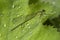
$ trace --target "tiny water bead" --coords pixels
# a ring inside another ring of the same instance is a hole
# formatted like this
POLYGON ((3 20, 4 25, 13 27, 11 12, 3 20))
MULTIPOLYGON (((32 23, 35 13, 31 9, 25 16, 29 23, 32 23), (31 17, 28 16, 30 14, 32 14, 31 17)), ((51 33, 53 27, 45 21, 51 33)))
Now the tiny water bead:
POLYGON ((26 27, 30 29, 31 28, 29 22, 28 24, 27 22, 26 27))
POLYGON ((22 8, 20 6, 17 8, 22 8))
POLYGON ((29 24, 26 25, 29 26, 29 24))
POLYGON ((4 27, 6 27, 6 24, 4 24, 4 27))
POLYGON ((16 14, 16 17, 21 17, 22 19, 23 15, 19 13, 20 14, 16 14))
POLYGON ((12 5, 12 8, 15 8, 15 5, 12 5))
POLYGON ((33 32, 30 31, 29 34, 31 35, 33 32))
POLYGON ((44 17, 48 16, 46 15, 45 13, 44 17))
POLYGON ((55 10, 53 13, 57 13, 55 10))
POLYGON ((0 32, 0 36, 1 38, 1 34, 0 32))
POLYGON ((32 27, 28 26, 29 29, 32 27))
POLYGON ((25 31, 23 30, 22 30, 23 32, 25 31))
POLYGON ((13 3, 12 7, 13 9, 16 8, 16 10, 19 9, 21 9, 21 6, 19 5, 14 5, 13 3))
POLYGON ((17 15, 18 18, 20 15, 17 15))
POLYGON ((4 15, 0 15, 2 17, 4 15))
POLYGON ((16 38, 18 38, 17 35, 16 38))
POLYGON ((1 18, 3 15, 1 12, 0 14, 1 18))
POLYGON ((56 3, 57 2, 53 1, 52 4, 55 5, 56 3))

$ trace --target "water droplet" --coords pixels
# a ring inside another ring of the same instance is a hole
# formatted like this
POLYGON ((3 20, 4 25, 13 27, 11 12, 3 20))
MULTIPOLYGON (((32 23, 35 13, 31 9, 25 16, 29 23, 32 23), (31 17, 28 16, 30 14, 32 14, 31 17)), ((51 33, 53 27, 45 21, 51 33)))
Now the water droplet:
POLYGON ((24 31, 23 29, 22 31, 24 31))
POLYGON ((56 13, 56 12, 57 11, 53 12, 56 13))
POLYGON ((17 8, 22 8, 20 6, 17 8))
POLYGON ((26 25, 29 26, 29 24, 26 25))
POLYGON ((31 34, 32 34, 32 32, 28 32, 31 34))
POLYGON ((57 12, 55 11, 51 12, 55 14, 57 12))
POLYGON ((24 26, 19 26, 22 28, 24 28, 24 26))
POLYGON ((6 27, 6 24, 4 24, 4 27, 6 27))
POLYGON ((12 5, 12 9, 13 8, 16 6, 12 5))
POLYGON ((17 15, 18 18, 20 15, 17 15))
POLYGON ((21 10, 24 12, 26 10, 21 10))
POLYGON ((55 5, 55 2, 53 0, 52 4, 55 5))
POLYGON ((48 16, 46 14, 43 16, 48 16))
POLYGON ((1 38, 1 33, 0 36, 1 38))
POLYGON ((30 29, 30 25, 28 28, 30 29))
POLYGON ((1 14, 0 12, 0 16, 3 16, 2 12, 1 14))
POLYGON ((0 15, 0 16, 4 16, 2 15, 0 15))
POLYGON ((16 38, 18 38, 17 35, 16 38))
POLYGON ((11 30, 12 29, 7 30, 10 32, 11 30))

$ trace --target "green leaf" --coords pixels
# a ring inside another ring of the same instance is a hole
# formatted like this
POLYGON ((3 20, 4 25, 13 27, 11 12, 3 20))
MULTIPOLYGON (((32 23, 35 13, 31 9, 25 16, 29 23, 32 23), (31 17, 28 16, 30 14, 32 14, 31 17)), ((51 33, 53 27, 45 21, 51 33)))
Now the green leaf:
POLYGON ((50 18, 51 19, 52 17, 52 19, 59 15, 60 14, 60 10, 59 7, 60 9, 59 5, 60 7, 59 3, 60 5, 59 0, 54 2, 57 2, 56 3, 57 4, 53 5, 55 3, 52 4, 51 5, 52 0, 48 1, 48 0, 47 1, 41 0, 0 0, 0 40, 60 40, 60 32, 57 32, 57 28, 53 28, 54 26, 55 25, 49 26, 51 25, 43 25, 43 24, 46 20, 50 18), (56 10, 56 14, 55 12, 56 10))

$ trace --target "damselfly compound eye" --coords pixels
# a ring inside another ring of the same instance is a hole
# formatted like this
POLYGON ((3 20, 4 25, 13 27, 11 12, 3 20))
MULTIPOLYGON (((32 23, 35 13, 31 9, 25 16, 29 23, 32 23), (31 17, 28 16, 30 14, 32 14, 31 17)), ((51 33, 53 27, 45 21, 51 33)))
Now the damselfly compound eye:
POLYGON ((42 11, 43 12, 45 12, 44 8, 42 11))

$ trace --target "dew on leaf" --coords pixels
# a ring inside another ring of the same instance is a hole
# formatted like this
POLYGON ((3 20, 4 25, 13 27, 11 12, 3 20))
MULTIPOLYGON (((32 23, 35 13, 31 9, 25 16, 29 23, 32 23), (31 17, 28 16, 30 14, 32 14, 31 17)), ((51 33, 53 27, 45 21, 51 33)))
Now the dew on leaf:
POLYGON ((52 12, 55 13, 56 13, 56 11, 52 12))
POLYGON ((29 24, 26 25, 29 26, 29 24))
POLYGON ((16 38, 18 38, 17 35, 16 38))
POLYGON ((0 36, 1 38, 1 33, 0 36))
POLYGON ((55 5, 55 2, 53 0, 52 4, 55 5))
POLYGON ((15 5, 12 5, 12 8, 15 8, 15 5))
POLYGON ((17 15, 18 18, 20 15, 17 15))
POLYGON ((45 18, 47 15, 48 14, 44 14, 45 18))
POLYGON ((22 8, 20 6, 17 8, 22 8))
POLYGON ((2 15, 0 15, 0 16, 4 16, 2 15))
POLYGON ((30 29, 30 25, 28 28, 30 29))
POLYGON ((1 18, 3 15, 1 12, 0 14, 1 18))
POLYGON ((29 24, 26 24, 26 25, 30 30, 30 28, 29 24))
POLYGON ((32 34, 32 32, 28 32, 31 34, 32 34))
POLYGON ((22 30, 23 32, 25 31, 23 30, 22 30))
POLYGON ((21 10, 24 12, 26 10, 21 10))
POLYGON ((6 24, 4 24, 4 27, 6 27, 6 24))

